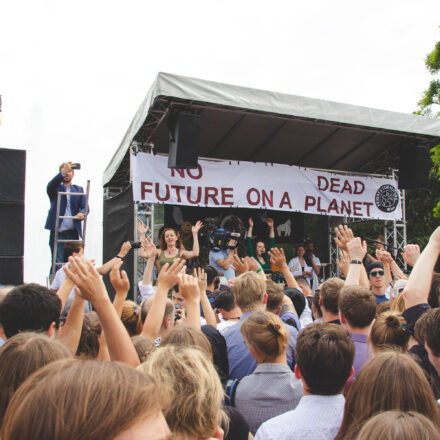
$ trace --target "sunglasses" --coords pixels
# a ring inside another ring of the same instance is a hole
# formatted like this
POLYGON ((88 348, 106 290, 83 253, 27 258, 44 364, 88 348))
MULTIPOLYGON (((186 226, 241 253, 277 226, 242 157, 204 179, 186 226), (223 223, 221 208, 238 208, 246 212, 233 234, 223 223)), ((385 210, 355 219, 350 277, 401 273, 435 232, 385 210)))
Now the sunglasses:
POLYGON ((384 272, 383 270, 379 270, 379 271, 370 272, 369 275, 374 276, 372 277, 379 276, 384 276, 384 272))

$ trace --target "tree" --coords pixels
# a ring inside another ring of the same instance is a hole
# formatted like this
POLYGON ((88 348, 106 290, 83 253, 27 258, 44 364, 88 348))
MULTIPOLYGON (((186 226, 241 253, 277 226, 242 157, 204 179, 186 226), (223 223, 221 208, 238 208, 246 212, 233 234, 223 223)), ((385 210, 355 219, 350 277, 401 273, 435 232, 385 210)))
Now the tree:
MULTIPOLYGON (((418 103, 418 110, 414 113, 421 115, 439 118, 440 116, 440 40, 435 45, 433 50, 426 56, 425 63, 426 67, 433 77, 429 84, 428 88, 423 93, 422 98, 418 103)), ((435 175, 436 179, 440 182, 440 144, 431 149, 432 156, 431 156, 433 165, 431 173, 435 175)), ((438 201, 433 211, 434 217, 439 218, 440 216, 440 201, 438 201)))

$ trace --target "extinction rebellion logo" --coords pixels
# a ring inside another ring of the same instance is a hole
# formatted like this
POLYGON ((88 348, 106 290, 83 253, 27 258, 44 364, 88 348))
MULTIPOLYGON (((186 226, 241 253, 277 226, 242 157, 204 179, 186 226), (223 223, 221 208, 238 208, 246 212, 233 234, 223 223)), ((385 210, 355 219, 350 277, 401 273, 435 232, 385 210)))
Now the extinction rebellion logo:
POLYGON ((394 186, 387 184, 381 186, 376 193, 375 198, 375 204, 381 211, 386 212, 391 212, 395 211, 399 201, 399 195, 397 191, 394 186))

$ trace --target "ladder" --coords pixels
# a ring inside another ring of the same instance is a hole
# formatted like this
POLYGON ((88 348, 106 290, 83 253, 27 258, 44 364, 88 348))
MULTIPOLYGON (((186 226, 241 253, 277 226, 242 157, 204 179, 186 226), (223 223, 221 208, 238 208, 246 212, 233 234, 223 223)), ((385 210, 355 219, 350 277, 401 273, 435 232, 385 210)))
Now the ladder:
POLYGON ((62 262, 56 263, 57 255, 58 243, 75 242, 81 242, 85 245, 86 234, 89 202, 90 184, 90 180, 87 180, 86 193, 59 192, 57 194, 57 198, 56 217, 54 238, 53 247, 53 255, 51 272, 50 277, 50 282, 52 282, 54 277, 57 270, 57 266, 61 266, 66 264, 62 262), (86 196, 86 211, 84 214, 84 219, 82 239, 58 239, 59 231, 59 220, 66 219, 76 219, 76 216, 60 216, 60 201, 62 195, 69 196, 86 196))

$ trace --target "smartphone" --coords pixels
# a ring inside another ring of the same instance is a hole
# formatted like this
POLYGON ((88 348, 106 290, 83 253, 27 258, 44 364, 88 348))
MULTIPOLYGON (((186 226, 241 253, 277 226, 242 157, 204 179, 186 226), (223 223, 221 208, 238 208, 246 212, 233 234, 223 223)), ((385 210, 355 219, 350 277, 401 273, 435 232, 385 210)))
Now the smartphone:
POLYGON ((74 163, 71 165, 71 169, 76 170, 80 170, 81 168, 81 164, 79 163, 74 163))

